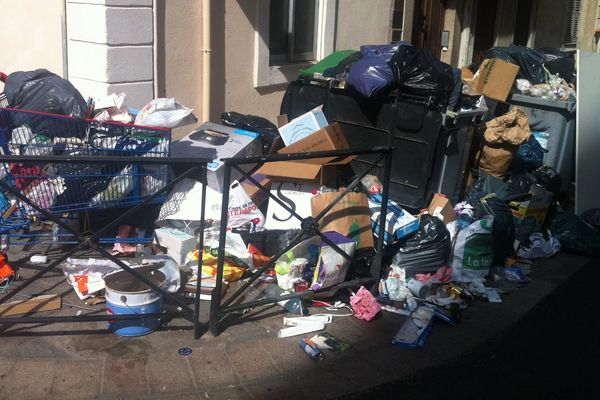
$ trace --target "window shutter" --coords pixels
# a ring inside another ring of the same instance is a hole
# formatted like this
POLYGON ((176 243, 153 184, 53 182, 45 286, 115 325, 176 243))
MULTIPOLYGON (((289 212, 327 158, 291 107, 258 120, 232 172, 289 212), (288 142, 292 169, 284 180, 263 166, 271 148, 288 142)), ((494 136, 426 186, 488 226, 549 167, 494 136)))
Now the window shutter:
POLYGON ((568 19, 567 24, 567 31, 565 37, 565 47, 572 47, 576 46, 577 42, 579 24, 581 5, 581 0, 569 0, 567 6, 567 15, 568 19))

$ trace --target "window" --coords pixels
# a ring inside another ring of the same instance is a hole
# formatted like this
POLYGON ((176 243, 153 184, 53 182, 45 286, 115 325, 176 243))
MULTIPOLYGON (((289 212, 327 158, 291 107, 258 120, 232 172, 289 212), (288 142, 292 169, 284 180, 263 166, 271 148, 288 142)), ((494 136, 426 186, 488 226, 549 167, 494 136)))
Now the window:
POLYGON ((334 48, 336 0, 258 0, 258 8, 255 37, 254 70, 254 86, 258 88, 273 85, 284 84, 297 77, 300 70, 332 53, 334 48))
POLYGON ((316 21, 318 17, 317 0, 276 0, 270 2, 269 23, 269 43, 270 65, 278 65, 289 62, 308 61, 315 60, 317 27, 316 21))
POLYGON ((581 0, 569 0, 567 4, 567 28, 565 36, 564 45, 565 48, 572 48, 576 47, 577 43, 579 23, 580 14, 581 6, 581 0))
POLYGON ((404 0, 395 0, 393 6, 392 20, 391 29, 391 41, 393 42, 402 40, 403 20, 404 4, 404 0))

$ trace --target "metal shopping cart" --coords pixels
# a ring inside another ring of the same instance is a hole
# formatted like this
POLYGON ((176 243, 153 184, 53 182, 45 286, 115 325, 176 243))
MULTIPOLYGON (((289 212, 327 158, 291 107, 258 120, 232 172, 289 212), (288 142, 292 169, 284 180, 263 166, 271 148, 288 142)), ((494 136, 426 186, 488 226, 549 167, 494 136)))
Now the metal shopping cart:
MULTIPOLYGON (((144 164, 143 158, 168 157, 171 137, 170 129, 139 126, 114 122, 99 122, 94 120, 0 107, 0 150, 2 154, 36 158, 41 162, 13 162, 0 164, 0 177, 4 183, 4 195, 9 205, 3 212, 0 222, 0 233, 5 234, 28 226, 33 218, 43 218, 43 211, 69 219, 74 214, 102 209, 133 206, 139 204, 166 185, 169 179, 168 165, 144 164), (116 157, 123 162, 99 163, 84 163, 76 161, 81 157, 116 157), (55 163, 41 161, 43 157, 70 157, 70 163, 55 163)), ((27 239, 28 243, 71 242, 70 235, 57 236, 55 231, 51 238, 47 235, 13 234, 9 238, 27 239)), ((167 197, 165 193, 153 198, 152 203, 161 203, 167 197)))

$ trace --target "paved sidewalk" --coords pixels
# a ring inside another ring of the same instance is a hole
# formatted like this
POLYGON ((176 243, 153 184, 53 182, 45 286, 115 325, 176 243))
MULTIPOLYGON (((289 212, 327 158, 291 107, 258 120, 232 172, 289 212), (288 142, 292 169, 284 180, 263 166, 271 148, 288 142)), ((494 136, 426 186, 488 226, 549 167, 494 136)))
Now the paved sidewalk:
MULTIPOLYGON (((206 334, 195 342, 189 322, 176 319, 159 331, 143 337, 133 338, 120 337, 107 332, 105 323, 57 324, 42 326, 21 325, 5 329, 0 335, 0 399, 282 399, 332 398, 356 392, 388 382, 415 375, 420 371, 456 360, 505 331, 589 260, 583 257, 561 254, 553 258, 536 263, 532 271, 532 283, 505 296, 501 304, 477 302, 463 312, 460 324, 454 328, 437 321, 424 348, 419 350, 402 349, 391 346, 391 340, 405 317, 384 312, 377 320, 365 322, 352 317, 336 318, 327 330, 353 346, 339 356, 327 352, 325 360, 318 362, 311 360, 298 346, 299 337, 277 339, 277 331, 282 328, 282 313, 276 305, 268 308, 258 317, 244 323, 230 326, 217 338, 206 334), (189 346, 193 353, 188 356, 178 355, 178 349, 189 346)), ((40 293, 45 289, 53 293, 64 293, 62 315, 75 315, 82 304, 66 284, 61 274, 53 273, 26 293, 40 293)), ((203 302, 203 315, 206 320, 208 303, 203 302)))

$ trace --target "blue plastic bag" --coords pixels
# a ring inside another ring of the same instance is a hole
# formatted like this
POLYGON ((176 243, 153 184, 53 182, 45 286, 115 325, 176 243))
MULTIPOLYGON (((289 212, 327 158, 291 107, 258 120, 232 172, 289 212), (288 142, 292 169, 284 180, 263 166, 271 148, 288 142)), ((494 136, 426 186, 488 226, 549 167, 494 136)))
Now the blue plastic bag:
POLYGON ((535 170, 543 165, 543 161, 544 153, 548 152, 543 148, 535 137, 535 135, 531 135, 527 142, 519 146, 515 159, 513 161, 513 172, 529 172, 535 170))
POLYGON ((362 57, 353 64, 350 70, 347 80, 347 84, 365 97, 372 97, 383 94, 391 87, 394 82, 394 78, 392 70, 388 62, 400 46, 409 45, 405 42, 397 42, 387 45, 369 45, 361 46, 361 53, 362 57))

